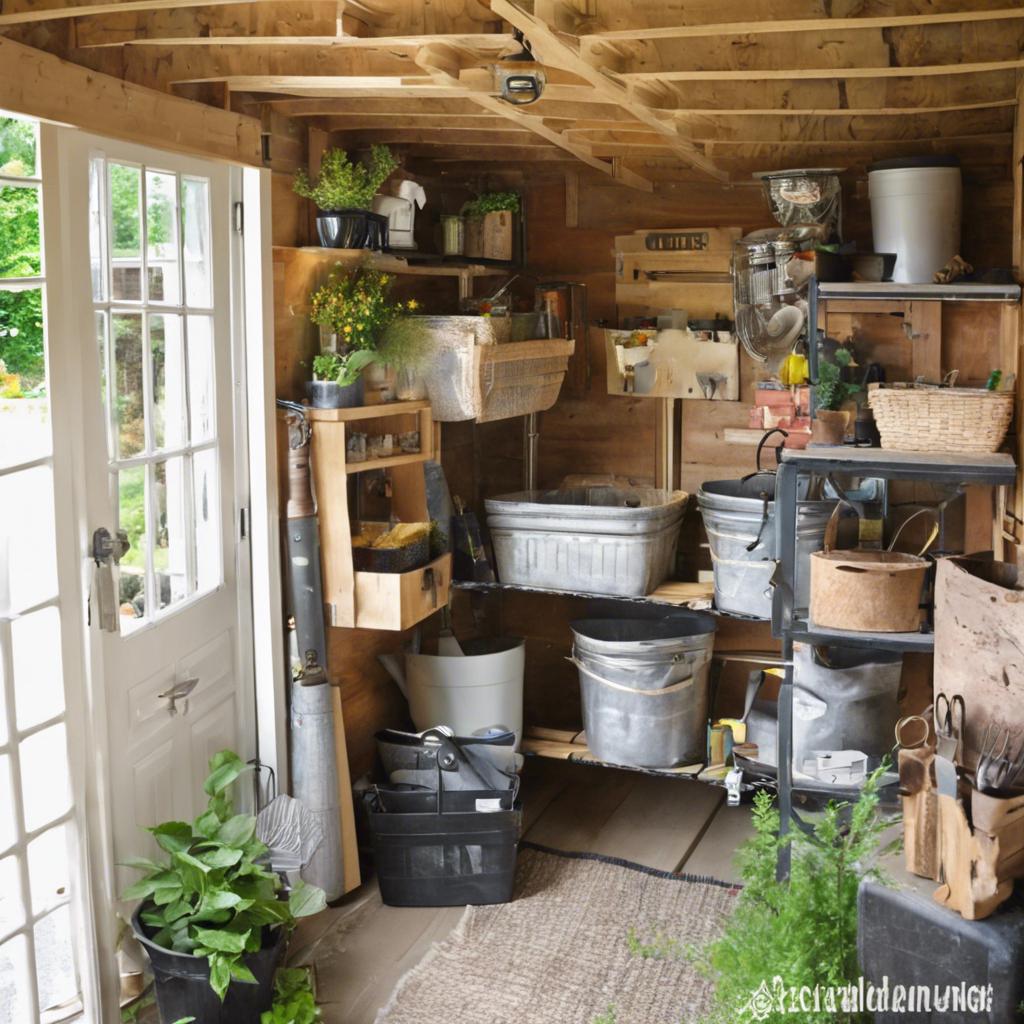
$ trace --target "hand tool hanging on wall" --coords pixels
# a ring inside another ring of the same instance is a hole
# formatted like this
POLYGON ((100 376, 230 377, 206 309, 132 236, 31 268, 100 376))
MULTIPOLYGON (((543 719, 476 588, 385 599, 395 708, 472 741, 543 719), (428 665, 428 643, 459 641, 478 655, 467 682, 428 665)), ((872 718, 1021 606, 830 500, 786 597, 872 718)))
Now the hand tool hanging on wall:
POLYGON ((318 524, 311 486, 309 458, 311 431, 302 405, 278 399, 277 405, 287 410, 288 440, 288 496, 285 521, 288 574, 299 661, 293 672, 290 707, 291 772, 294 796, 317 817, 324 839, 301 875, 305 880, 322 888, 329 902, 344 893, 343 859, 339 783, 335 749, 333 698, 327 674, 318 524))

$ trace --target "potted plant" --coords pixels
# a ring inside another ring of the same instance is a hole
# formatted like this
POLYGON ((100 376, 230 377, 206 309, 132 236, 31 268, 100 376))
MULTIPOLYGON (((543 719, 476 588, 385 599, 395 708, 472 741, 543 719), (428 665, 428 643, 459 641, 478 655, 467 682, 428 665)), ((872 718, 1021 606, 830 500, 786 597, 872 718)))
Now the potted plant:
POLYGON ((515 217, 521 210, 520 194, 513 192, 493 192, 483 194, 463 205, 461 213, 465 218, 465 254, 469 257, 511 261, 514 253, 514 231, 515 217))
MULTIPOLYGON (((426 382, 423 375, 430 352, 431 332, 421 317, 409 316, 399 316, 385 330, 380 348, 380 354, 383 361, 395 370, 395 392, 398 399, 404 401, 420 400, 427 396, 426 382)), ((414 299, 406 303, 406 310, 411 313, 418 307, 414 299)))
POLYGON ((361 404, 363 399, 361 372, 375 363, 384 362, 378 348, 384 333, 399 315, 415 307, 415 302, 405 303, 392 301, 389 295, 393 277, 364 265, 353 272, 338 264, 325 283, 311 295, 310 319, 320 327, 326 339, 325 349, 313 361, 313 380, 306 386, 313 405, 320 408, 345 408, 361 404))
POLYGON ((815 385, 815 418, 812 424, 812 441, 817 444, 838 445, 843 443, 850 421, 850 412, 842 408, 850 398, 861 390, 860 385, 843 380, 843 373, 853 362, 853 353, 847 348, 838 346, 831 360, 823 359, 818 366, 818 380, 815 385))
POLYGON ((373 199, 380 186, 399 164, 386 145, 373 145, 368 164, 352 162, 343 149, 329 148, 323 156, 319 175, 314 184, 304 170, 298 171, 293 188, 297 194, 314 202, 318 206, 317 229, 321 243, 324 247, 355 249, 361 248, 382 249, 387 247, 387 218, 372 212, 373 199))
POLYGON ((121 898, 142 901, 132 917, 132 930, 151 958, 161 1019, 168 1022, 187 1020, 200 1024, 249 1024, 272 1005, 274 973, 283 956, 287 939, 297 919, 325 908, 323 891, 300 882, 286 894, 281 877, 268 866, 265 846, 256 836, 256 817, 235 812, 231 785, 249 767, 234 753, 226 749, 212 756, 204 786, 208 799, 207 809, 192 822, 168 821, 149 829, 159 847, 168 855, 163 864, 140 857, 127 863, 145 873, 121 898))

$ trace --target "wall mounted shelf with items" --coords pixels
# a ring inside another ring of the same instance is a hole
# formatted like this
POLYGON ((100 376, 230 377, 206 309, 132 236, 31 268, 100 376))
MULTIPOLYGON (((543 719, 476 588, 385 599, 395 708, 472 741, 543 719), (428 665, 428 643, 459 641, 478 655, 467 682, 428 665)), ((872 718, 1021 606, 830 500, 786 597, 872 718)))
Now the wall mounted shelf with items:
POLYGON ((329 626, 393 630, 408 629, 447 604, 451 579, 451 554, 445 554, 427 564, 403 573, 356 571, 353 562, 353 530, 350 516, 348 479, 350 474, 385 469, 390 479, 392 511, 397 520, 407 523, 429 522, 423 462, 440 459, 440 429, 432 421, 429 401, 385 403, 346 409, 311 409, 313 478, 320 522, 324 598, 329 626), (414 430, 420 433, 420 451, 352 462, 347 457, 349 436, 357 427, 366 434, 376 430, 393 435, 414 430))

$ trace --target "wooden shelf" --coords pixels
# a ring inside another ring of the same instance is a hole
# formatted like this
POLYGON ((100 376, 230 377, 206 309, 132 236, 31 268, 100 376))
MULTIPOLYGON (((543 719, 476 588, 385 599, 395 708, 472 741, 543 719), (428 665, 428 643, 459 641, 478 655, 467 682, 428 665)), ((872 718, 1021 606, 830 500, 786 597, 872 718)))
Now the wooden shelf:
POLYGON ((615 764, 598 759, 588 748, 585 733, 535 727, 526 729, 521 745, 521 751, 525 754, 584 764, 638 771, 648 774, 678 778, 695 778, 705 769, 703 763, 664 769, 651 769, 615 764))
POLYGON ((368 458, 361 462, 346 462, 345 470, 348 475, 373 470, 377 470, 426 462, 433 457, 431 451, 422 451, 415 453, 409 453, 379 458, 368 458))
POLYGON ((839 299, 893 301, 980 301, 1017 303, 1021 298, 1021 287, 1016 284, 1001 284, 997 285, 971 282, 944 284, 929 283, 909 284, 894 282, 819 282, 819 300, 824 301, 839 299))
POLYGON ((308 408, 307 417, 313 421, 346 422, 418 413, 431 408, 428 400, 419 401, 389 402, 349 408, 329 409, 308 408))
POLYGON ((610 600, 634 603, 647 603, 686 608, 692 610, 713 612, 713 583, 667 581, 646 597, 627 597, 570 591, 566 591, 497 582, 483 582, 452 580, 453 589, 488 592, 515 591, 576 597, 594 600, 610 600))
POLYGON ((298 247, 286 246, 273 246, 275 255, 306 257, 316 259, 329 260, 354 266, 366 262, 375 269, 401 275, 447 277, 459 278, 465 276, 498 276, 507 273, 510 267, 489 266, 482 263, 462 262, 415 263, 394 254, 361 249, 338 249, 313 246, 298 247))

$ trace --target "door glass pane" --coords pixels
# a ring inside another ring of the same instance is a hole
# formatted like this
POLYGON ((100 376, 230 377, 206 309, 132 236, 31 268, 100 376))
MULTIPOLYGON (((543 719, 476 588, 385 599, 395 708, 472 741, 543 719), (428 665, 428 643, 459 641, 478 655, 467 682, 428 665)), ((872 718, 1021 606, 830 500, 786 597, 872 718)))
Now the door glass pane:
POLYGON ((29 1019, 28 994, 30 986, 27 957, 27 941, 23 935, 19 935, 0 945, 0 1024, 25 1024, 29 1019))
MULTIPOLYGON (((21 896, 21 882, 17 859, 11 855, 0 860, 0 937, 6 935, 23 924, 25 919, 21 896)), ((3 973, 3 965, 0 963, 0 979, 3 973)), ((2 992, 2 981, 0 981, 0 992, 2 992)))
POLYGON ((154 488, 156 513, 154 568, 159 609, 165 608, 184 599, 188 595, 186 459, 181 457, 154 464, 154 488))
POLYGON ((93 300, 104 301, 107 295, 107 277, 104 258, 105 246, 103 187, 103 162, 101 158, 95 158, 90 161, 89 176, 89 217, 90 263, 93 300))
POLYGON ((17 837, 10 759, 9 755, 0 755, 0 852, 9 848, 15 841, 17 837))
POLYGON ((185 282, 185 305, 207 309, 212 306, 212 289, 210 255, 209 183, 207 179, 184 177, 182 181, 184 278, 185 282))
POLYGON ((69 841, 67 825, 60 825, 44 832, 29 844, 27 860, 29 866, 32 912, 37 915, 56 905, 66 901, 69 890, 69 841))
POLYGON ((182 330, 182 318, 177 315, 152 314, 148 317, 153 381, 153 446, 158 449, 182 447, 187 441, 186 428, 185 363, 182 330))
POLYGON ((41 272, 39 203, 37 190, 33 187, 6 186, 0 188, 0 278, 38 277, 41 272))
POLYGON ((114 347, 114 405, 117 430, 117 446, 116 457, 125 458, 142 453, 145 447, 142 325, 142 315, 138 313, 114 313, 111 318, 114 347))
POLYGON ((146 525, 145 513, 146 503, 146 468, 139 466, 120 471, 118 478, 119 528, 127 532, 130 548, 120 561, 120 573, 119 596, 122 620, 143 617, 145 609, 146 525))
POLYGON ((32 832, 60 817, 68 811, 71 805, 67 758, 66 731, 63 723, 45 729, 22 740, 19 746, 22 790, 26 832, 32 832))
POLYGON ((215 375, 212 318, 207 316, 189 316, 187 320, 189 404, 191 440, 193 444, 211 439, 215 432, 215 375))
POLYGON ((65 707, 62 676, 61 639, 59 609, 52 607, 16 619, 11 625, 17 728, 25 730, 56 717, 65 707))
POLYGON ((196 554, 196 588, 200 593, 220 585, 221 577, 220 492, 217 476, 217 450, 209 448, 192 456, 193 480, 192 489, 195 506, 196 554))
POLYGON ((58 593, 54 536, 54 515, 52 475, 49 465, 0 476, 0 612, 5 608, 20 611, 52 598, 58 593))
POLYGON ((112 269, 112 299, 122 301, 140 301, 142 297, 141 171, 136 167, 113 163, 109 165, 110 205, 110 226, 112 269))
POLYGON ((55 1008, 74 998, 78 992, 72 941, 72 928, 70 910, 67 905, 46 916, 34 926, 34 936, 37 980, 39 988, 39 1001, 41 1009, 55 1008))
POLYGON ((9 177, 32 176, 36 174, 36 164, 37 142, 35 123, 14 118, 0 117, 0 175, 9 177))
POLYGON ((176 175, 146 170, 146 205, 148 293, 149 301, 176 304, 180 303, 180 278, 178 266, 177 219, 177 180, 176 175))
POLYGON ((42 289, 0 291, 0 468, 38 459, 51 452, 51 434, 46 382, 42 303, 42 289))

